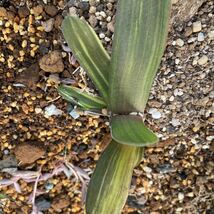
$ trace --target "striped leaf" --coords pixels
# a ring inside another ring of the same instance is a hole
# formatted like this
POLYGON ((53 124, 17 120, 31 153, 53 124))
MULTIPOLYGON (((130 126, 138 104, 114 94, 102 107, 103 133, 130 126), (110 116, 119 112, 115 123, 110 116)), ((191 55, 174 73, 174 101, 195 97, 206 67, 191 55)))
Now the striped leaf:
POLYGON ((101 97, 91 95, 78 88, 64 85, 58 87, 58 91, 61 96, 66 100, 85 109, 89 110, 90 109, 101 109, 106 108, 106 104, 101 97))
POLYGON ((171 0, 137 0, 131 1, 123 0, 119 0, 116 19, 115 33, 113 43, 113 48, 111 64, 111 72, 109 76, 110 90, 110 108, 114 113, 123 114, 133 112, 143 112, 148 99, 150 90, 156 73, 158 69, 164 50, 167 36, 168 22, 170 15, 170 10, 171 0))
POLYGON ((110 58, 103 46, 101 42, 92 28, 84 21, 76 17, 67 16, 64 20, 62 26, 62 30, 65 38, 74 55, 84 69, 87 73, 105 100, 107 100, 108 96, 108 75, 107 71, 110 63, 110 58))
POLYGON ((143 148, 138 147, 134 147, 120 144, 114 141, 112 141, 107 147, 104 152, 101 156, 99 160, 94 173, 91 179, 88 190, 86 204, 86 214, 120 214, 122 209, 125 204, 127 198, 130 185, 132 177, 133 170, 136 165, 142 158, 143 148))
POLYGON ((148 128, 147 128, 143 122, 142 118, 139 116, 129 115, 125 115, 123 116, 113 116, 112 120, 111 121, 111 130, 112 138, 116 141, 122 144, 125 144, 140 147, 147 146, 158 142, 158 137, 148 128))

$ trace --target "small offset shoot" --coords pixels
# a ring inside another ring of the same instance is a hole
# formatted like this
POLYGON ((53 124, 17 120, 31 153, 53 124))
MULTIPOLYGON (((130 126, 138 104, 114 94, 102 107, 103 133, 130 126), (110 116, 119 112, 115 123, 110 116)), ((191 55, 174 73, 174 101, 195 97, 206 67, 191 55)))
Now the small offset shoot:
POLYGON ((73 104, 83 108, 85 110, 101 109, 106 108, 106 104, 103 99, 103 98, 98 96, 92 95, 86 92, 81 89, 75 87, 63 85, 58 87, 59 94, 65 99, 69 102, 73 104))
POLYGON ((84 21, 76 17, 66 17, 62 25, 63 33, 66 40, 74 55, 93 82, 99 92, 99 96, 92 96, 81 90, 70 86, 59 86, 59 92, 64 99, 85 109, 90 109, 99 110, 106 107, 110 114, 110 125, 112 140, 106 148, 98 161, 96 168, 91 178, 87 193, 85 210, 86 214, 120 214, 126 202, 132 177, 133 170, 141 161, 143 157, 144 147, 152 145, 158 142, 158 137, 144 124, 142 116, 146 106, 152 85, 163 55, 166 43, 171 6, 171 0, 137 0, 133 1, 119 0, 117 8, 115 32, 113 40, 113 50, 110 58, 93 29, 84 21))

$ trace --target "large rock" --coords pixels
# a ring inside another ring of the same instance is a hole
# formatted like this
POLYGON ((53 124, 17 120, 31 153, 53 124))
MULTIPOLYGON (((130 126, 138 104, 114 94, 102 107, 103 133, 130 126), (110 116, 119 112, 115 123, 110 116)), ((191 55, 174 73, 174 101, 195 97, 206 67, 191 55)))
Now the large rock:
POLYGON ((171 19, 170 24, 173 25, 179 24, 185 21, 187 21, 197 12, 199 8, 206 0, 172 0, 172 15, 171 19))

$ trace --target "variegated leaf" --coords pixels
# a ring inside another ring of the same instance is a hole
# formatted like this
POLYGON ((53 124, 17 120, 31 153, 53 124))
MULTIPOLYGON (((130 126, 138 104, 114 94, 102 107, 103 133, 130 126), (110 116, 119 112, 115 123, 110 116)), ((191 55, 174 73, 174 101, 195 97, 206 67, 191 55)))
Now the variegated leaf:
POLYGON ((109 99, 108 98, 108 71, 110 62, 110 58, 108 54, 104 48, 101 42, 92 28, 88 25, 86 21, 81 20, 76 17, 67 16, 64 20, 62 26, 62 30, 65 38, 75 57, 80 63, 80 65, 84 68, 91 79, 105 100, 109 99))
POLYGON ((126 115, 122 116, 118 115, 119 116, 113 116, 111 120, 111 130, 112 138, 116 141, 122 144, 126 144, 132 146, 142 147, 150 145, 158 142, 158 137, 148 128, 147 128, 143 122, 142 118, 139 116, 130 115, 126 115))
POLYGON ((171 0, 119 0, 117 10, 115 32, 114 36, 111 66, 111 71, 109 80, 110 88, 110 108, 113 113, 123 114, 133 112, 143 112, 146 105, 154 78, 157 71, 164 51, 168 27, 168 22, 170 15, 170 10, 171 0))
POLYGON ((107 147, 104 152, 101 156, 97 164, 95 171, 92 176, 89 186, 87 195, 86 206, 86 214, 120 214, 122 209, 125 204, 128 194, 132 177, 133 170, 136 165, 142 158, 143 148, 138 147, 134 147, 120 144, 113 140, 107 147))
POLYGON ((61 96, 68 101, 83 108, 88 110, 91 109, 101 109, 106 108, 106 104, 101 97, 93 95, 91 95, 84 91, 78 88, 64 85, 58 87, 58 91, 61 96))

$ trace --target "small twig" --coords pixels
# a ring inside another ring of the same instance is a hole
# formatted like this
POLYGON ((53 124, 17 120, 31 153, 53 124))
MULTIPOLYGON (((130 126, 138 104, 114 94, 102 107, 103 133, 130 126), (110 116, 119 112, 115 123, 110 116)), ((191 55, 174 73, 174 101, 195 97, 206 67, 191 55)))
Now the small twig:
POLYGON ((48 101, 47 103, 50 103, 55 101, 59 99, 60 99, 61 96, 59 96, 53 99, 48 101))

